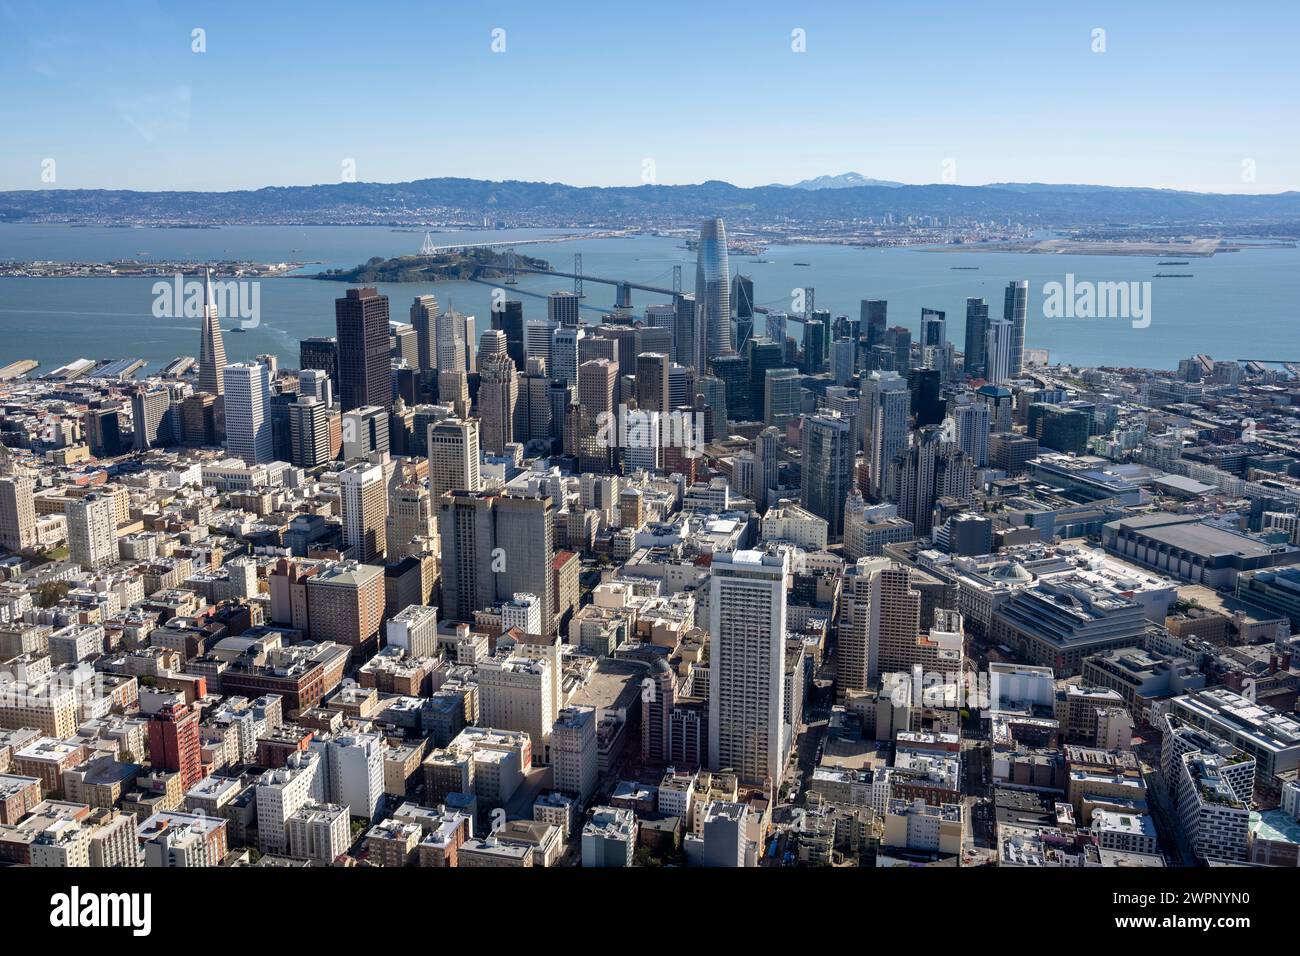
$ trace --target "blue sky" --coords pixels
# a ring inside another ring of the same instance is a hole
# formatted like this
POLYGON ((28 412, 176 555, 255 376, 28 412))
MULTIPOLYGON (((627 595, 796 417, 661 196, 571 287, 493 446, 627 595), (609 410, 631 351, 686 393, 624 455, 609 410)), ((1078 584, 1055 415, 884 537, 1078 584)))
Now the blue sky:
POLYGON ((597 2, 250 3, 43 2, 0 0, 1 189, 43 188, 42 161, 55 160, 55 186, 64 188, 227 189, 339 181, 345 159, 355 160, 356 179, 388 182, 436 176, 559 181, 585 185, 639 185, 648 158, 661 184, 721 179, 747 186, 854 170, 871 177, 917 183, 941 181, 947 159, 959 184, 1005 181, 1082 182, 1236 192, 1300 189, 1299 3, 1168 2, 1066 4, 941 2, 597 2), (193 29, 205 30, 206 53, 191 52, 193 29), (791 51, 795 29, 805 30, 806 52, 791 51), (1092 52, 1096 28, 1105 30, 1105 53, 1092 52), (496 28, 504 30, 504 52, 491 50, 496 28))

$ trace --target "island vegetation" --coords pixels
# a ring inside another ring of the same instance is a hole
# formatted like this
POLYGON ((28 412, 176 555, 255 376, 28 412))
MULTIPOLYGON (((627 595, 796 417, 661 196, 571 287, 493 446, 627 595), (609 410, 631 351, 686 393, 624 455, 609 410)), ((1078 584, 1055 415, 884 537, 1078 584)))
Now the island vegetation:
MULTIPOLYGON (((417 255, 391 258, 373 257, 366 262, 350 269, 332 269, 316 274, 313 278, 341 281, 353 284, 416 282, 504 278, 512 273, 507 269, 507 254, 488 247, 469 247, 460 249, 450 250, 427 256, 417 255)), ((515 265, 522 269, 552 271, 549 262, 515 253, 515 265)))

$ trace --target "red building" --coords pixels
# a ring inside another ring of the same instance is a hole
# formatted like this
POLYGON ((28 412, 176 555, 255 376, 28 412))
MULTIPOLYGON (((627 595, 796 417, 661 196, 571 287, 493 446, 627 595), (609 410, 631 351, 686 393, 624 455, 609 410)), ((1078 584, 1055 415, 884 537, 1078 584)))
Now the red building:
POLYGON ((149 720, 149 761, 154 770, 176 771, 181 775, 181 789, 186 792, 203 778, 200 737, 198 713, 187 705, 172 705, 163 708, 149 720))

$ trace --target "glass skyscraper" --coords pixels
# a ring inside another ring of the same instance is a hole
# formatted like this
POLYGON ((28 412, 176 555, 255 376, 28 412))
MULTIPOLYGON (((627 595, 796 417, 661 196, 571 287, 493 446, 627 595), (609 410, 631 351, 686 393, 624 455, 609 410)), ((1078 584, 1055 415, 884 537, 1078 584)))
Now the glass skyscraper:
POLYGON ((733 354, 735 350, 731 326, 731 292, 726 230, 722 219, 712 218, 703 221, 698 245, 695 296, 700 319, 696 333, 702 337, 703 353, 697 368, 707 368, 707 361, 716 356, 733 354))

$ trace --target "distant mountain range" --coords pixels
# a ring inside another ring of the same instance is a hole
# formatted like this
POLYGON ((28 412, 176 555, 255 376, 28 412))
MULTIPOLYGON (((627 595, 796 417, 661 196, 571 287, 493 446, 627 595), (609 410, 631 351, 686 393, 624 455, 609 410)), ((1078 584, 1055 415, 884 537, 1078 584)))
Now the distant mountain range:
POLYGON ((501 221, 510 225, 613 227, 686 224, 707 216, 721 216, 737 226, 777 226, 914 216, 954 217, 1060 227, 1124 224, 1224 227, 1230 225, 1300 224, 1300 191, 1268 195, 1224 195, 1141 188, 1005 183, 982 186, 850 184, 844 175, 806 181, 793 187, 776 185, 742 188, 718 180, 689 185, 645 185, 630 187, 578 187, 557 183, 440 178, 401 183, 344 183, 218 192, 155 192, 61 189, 0 192, 0 221, 157 224, 338 223, 408 224, 501 221))
POLYGON ((835 176, 825 175, 803 180, 790 186, 793 188, 811 190, 849 188, 866 186, 900 187, 904 183, 869 178, 855 172, 848 172, 835 176))

